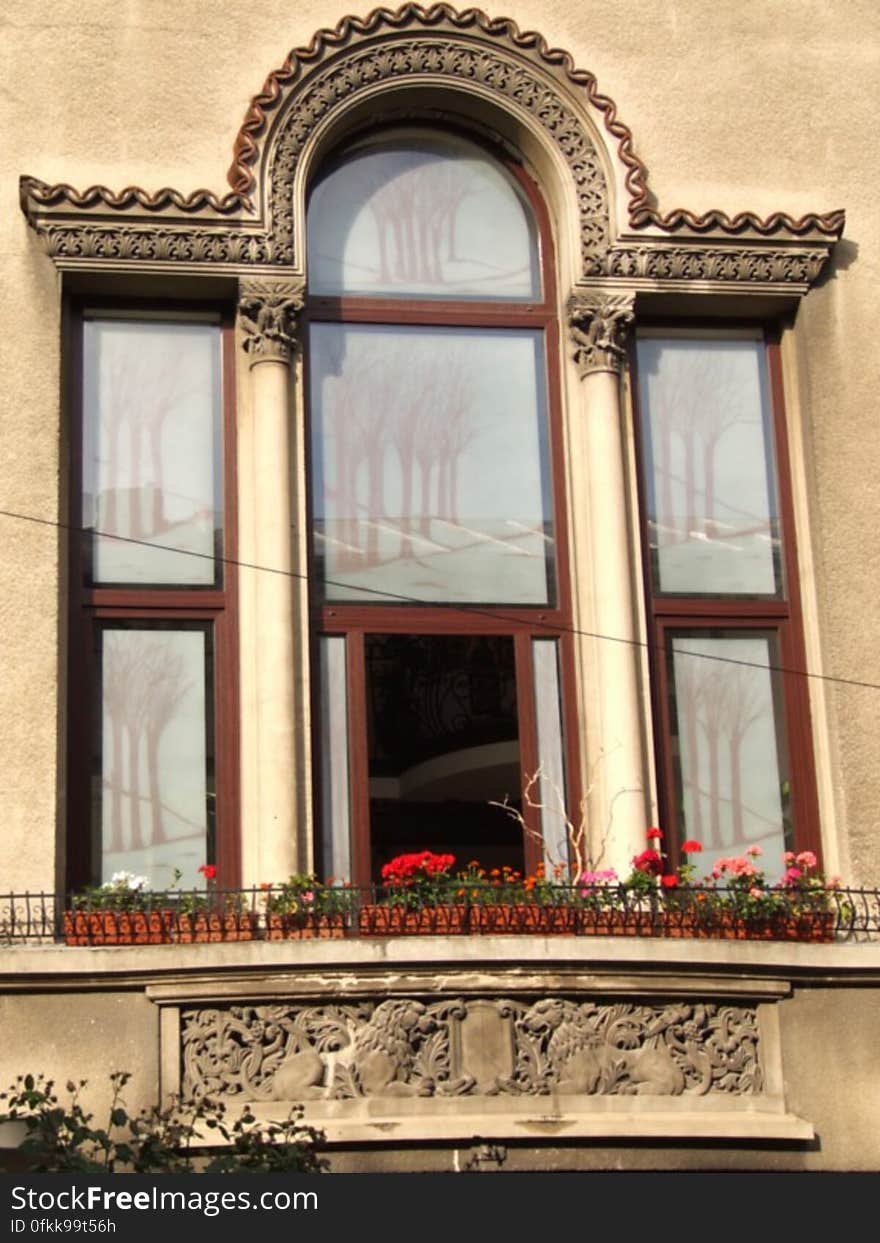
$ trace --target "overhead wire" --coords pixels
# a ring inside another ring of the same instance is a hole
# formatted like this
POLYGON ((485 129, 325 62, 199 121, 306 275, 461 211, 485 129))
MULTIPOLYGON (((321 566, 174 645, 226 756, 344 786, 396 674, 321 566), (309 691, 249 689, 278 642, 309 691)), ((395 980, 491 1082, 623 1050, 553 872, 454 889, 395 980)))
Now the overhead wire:
MULTIPOLYGON (((102 538, 211 561, 238 568, 282 576, 308 583, 310 576, 297 572, 190 549, 171 548, 157 542, 79 526, 0 507, 0 516, 92 538, 102 538)), ((706 652, 680 651, 679 655, 731 665, 758 669, 768 672, 801 677, 833 684, 880 691, 880 683, 799 669, 706 652)), ((643 649, 665 651, 662 647, 636 638, 610 635, 544 620, 536 616, 532 622, 534 628, 643 649)), ((344 587, 391 603, 423 606, 437 603, 408 595, 325 578, 326 585, 344 587)), ((513 617, 497 608, 472 604, 440 605, 457 612, 493 620, 522 622, 521 616, 513 617)), ((724 629, 724 619, 718 619, 716 629, 724 629)))

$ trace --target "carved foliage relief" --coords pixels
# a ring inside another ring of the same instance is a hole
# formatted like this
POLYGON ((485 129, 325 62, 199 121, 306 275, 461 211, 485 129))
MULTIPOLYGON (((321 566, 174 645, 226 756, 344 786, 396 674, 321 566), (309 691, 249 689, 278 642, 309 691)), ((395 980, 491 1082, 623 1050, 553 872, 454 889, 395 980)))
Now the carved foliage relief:
POLYGON ((258 1004, 182 1010, 183 1097, 191 1100, 215 1094, 255 1101, 341 1100, 374 1097, 532 1096, 559 1095, 677 1097, 706 1095, 753 1096, 763 1093, 758 1017, 755 1007, 688 1003, 661 1004, 603 1003, 554 997, 531 1001, 503 999, 453 999, 429 1002, 406 998, 335 1005, 258 1004))
POLYGON ((296 316, 304 306, 304 288, 302 282, 246 280, 241 282, 239 305, 240 321, 244 335, 243 346, 253 361, 264 359, 288 361, 297 347, 296 316))
POLYGON ((403 79, 410 82, 415 74, 444 84, 460 82, 486 91, 529 112, 544 128, 570 168, 576 187, 580 216, 583 275, 601 274, 601 258, 609 245, 607 189, 595 148, 583 125, 546 78, 511 57, 501 55, 495 48, 426 35, 356 49, 304 82, 291 101, 276 143, 270 177, 271 249, 276 262, 294 262, 292 183, 303 146, 323 118, 342 100, 350 99, 380 83, 403 79))

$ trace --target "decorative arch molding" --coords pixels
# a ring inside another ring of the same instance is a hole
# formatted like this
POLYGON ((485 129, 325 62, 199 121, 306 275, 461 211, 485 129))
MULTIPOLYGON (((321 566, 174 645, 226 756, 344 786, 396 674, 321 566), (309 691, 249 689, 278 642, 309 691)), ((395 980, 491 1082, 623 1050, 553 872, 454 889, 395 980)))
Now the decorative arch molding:
POLYGON ((264 108, 251 110, 239 134, 241 159, 228 174, 258 190, 259 180, 250 174, 249 161, 264 170, 266 204, 274 255, 281 261, 302 268, 301 240, 295 227, 292 188, 298 179, 300 162, 319 130, 331 127, 335 115, 348 111, 362 99, 374 100, 381 91, 402 88, 419 111, 418 92, 424 88, 438 90, 441 102, 463 91, 523 118, 566 167, 576 195, 580 245, 580 275, 585 278, 600 276, 610 243, 609 188, 590 121, 527 43, 522 50, 508 34, 507 23, 488 23, 473 36, 477 14, 473 9, 452 21, 445 5, 426 11, 412 5, 395 16, 378 9, 366 23, 345 22, 343 34, 332 40, 321 39, 315 63, 306 66, 297 61, 291 68, 292 81, 280 89, 274 110, 279 118, 273 127, 264 108), (243 138, 258 121, 268 138, 254 148, 243 138))
POLYGON ((717 209, 698 215, 679 207, 662 214, 652 200, 645 166, 634 151, 632 135, 591 73, 576 68, 569 53, 549 47, 539 33, 522 31, 509 19, 490 19, 482 10, 408 4, 397 10, 376 9, 365 18, 345 17, 334 30, 320 30, 307 47, 293 50, 254 97, 237 136, 225 195, 200 188, 187 195, 166 187, 152 194, 136 186, 115 193, 103 185, 78 191, 66 184, 48 185, 28 175, 21 179, 21 207, 58 268, 238 275, 261 273, 282 276, 304 270, 296 194, 302 199, 305 165, 319 135, 328 133, 361 105, 404 90, 418 100, 418 90, 440 92, 439 98, 480 100, 526 124, 569 174, 579 233, 578 284, 625 284, 627 288, 750 287, 804 293, 820 271, 844 225, 843 211, 792 217, 779 211, 764 219, 747 210, 730 217, 717 209), (608 172, 625 199, 626 232, 615 237, 608 172))

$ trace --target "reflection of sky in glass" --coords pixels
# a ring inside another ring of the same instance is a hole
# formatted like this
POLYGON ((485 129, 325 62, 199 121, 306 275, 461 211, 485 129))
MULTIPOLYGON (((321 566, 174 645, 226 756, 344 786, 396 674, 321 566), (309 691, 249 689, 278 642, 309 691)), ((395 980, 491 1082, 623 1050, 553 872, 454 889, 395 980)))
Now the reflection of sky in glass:
POLYGON ((318 324, 311 327, 311 372, 315 481, 314 493, 316 553, 323 559, 328 598, 372 601, 399 596, 421 600, 546 603, 553 535, 547 466, 542 335, 532 331, 367 327, 318 324))
POLYGON ((121 869, 148 876, 153 888, 165 888, 171 883, 175 867, 181 869, 183 887, 205 885, 197 870, 205 862, 207 830, 207 780, 205 634, 202 630, 133 629, 106 629, 103 633, 101 795, 102 880, 121 869))
POLYGON ((311 194, 308 218, 309 287, 313 294, 418 294, 422 296, 533 299, 540 295, 537 248, 530 213, 517 187, 501 167, 472 144, 447 137, 410 137, 374 144, 353 153, 319 180, 311 194))
POLYGON ((660 590, 666 592, 732 594, 775 594, 778 586, 778 516, 775 495, 771 496, 766 384, 762 343, 754 340, 666 339, 640 338, 638 345, 639 379, 650 459, 649 498, 650 540, 656 551, 660 590))
POLYGON ((672 638, 672 668, 674 680, 675 717, 684 813, 684 837, 700 840, 704 850, 694 861, 708 874, 717 858, 741 855, 750 844, 759 844, 764 852, 758 864, 774 879, 783 873, 782 854, 786 847, 784 749, 778 730, 773 695, 773 678, 768 666, 779 664, 774 637, 762 634, 743 637, 707 637, 684 635, 672 638))
POLYGON ((218 325, 151 321, 91 320, 84 324, 84 398, 83 525, 141 542, 95 538, 93 548, 93 580, 106 583, 212 585, 215 580, 215 532, 222 526, 222 492, 219 462, 220 386, 220 339, 218 325), (184 549, 201 555, 181 555, 172 549, 184 549))

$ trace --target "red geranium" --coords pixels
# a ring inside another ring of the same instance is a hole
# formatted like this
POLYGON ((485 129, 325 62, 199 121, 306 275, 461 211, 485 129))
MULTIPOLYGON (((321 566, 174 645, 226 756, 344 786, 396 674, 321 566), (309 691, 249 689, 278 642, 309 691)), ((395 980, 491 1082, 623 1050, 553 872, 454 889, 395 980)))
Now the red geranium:
POLYGON ((446 875, 455 864, 455 857, 450 854, 439 854, 429 851, 422 851, 397 856, 382 867, 381 872, 382 881, 387 884, 404 885, 427 879, 434 879, 446 875))
POLYGON ((656 850, 648 848, 633 858, 632 863, 636 871, 642 872, 656 877, 661 875, 663 870, 663 865, 661 856, 656 850))
POLYGON ((664 888, 671 889, 677 887, 679 883, 678 877, 674 874, 666 874, 661 877, 661 884, 664 888))
POLYGON ((700 842, 695 840, 688 840, 682 844, 681 849, 683 853, 698 853, 702 851, 702 846, 700 842))
POLYGON ((658 840, 662 839, 663 835, 662 831, 658 828, 652 827, 647 830, 646 835, 647 840, 658 840))

